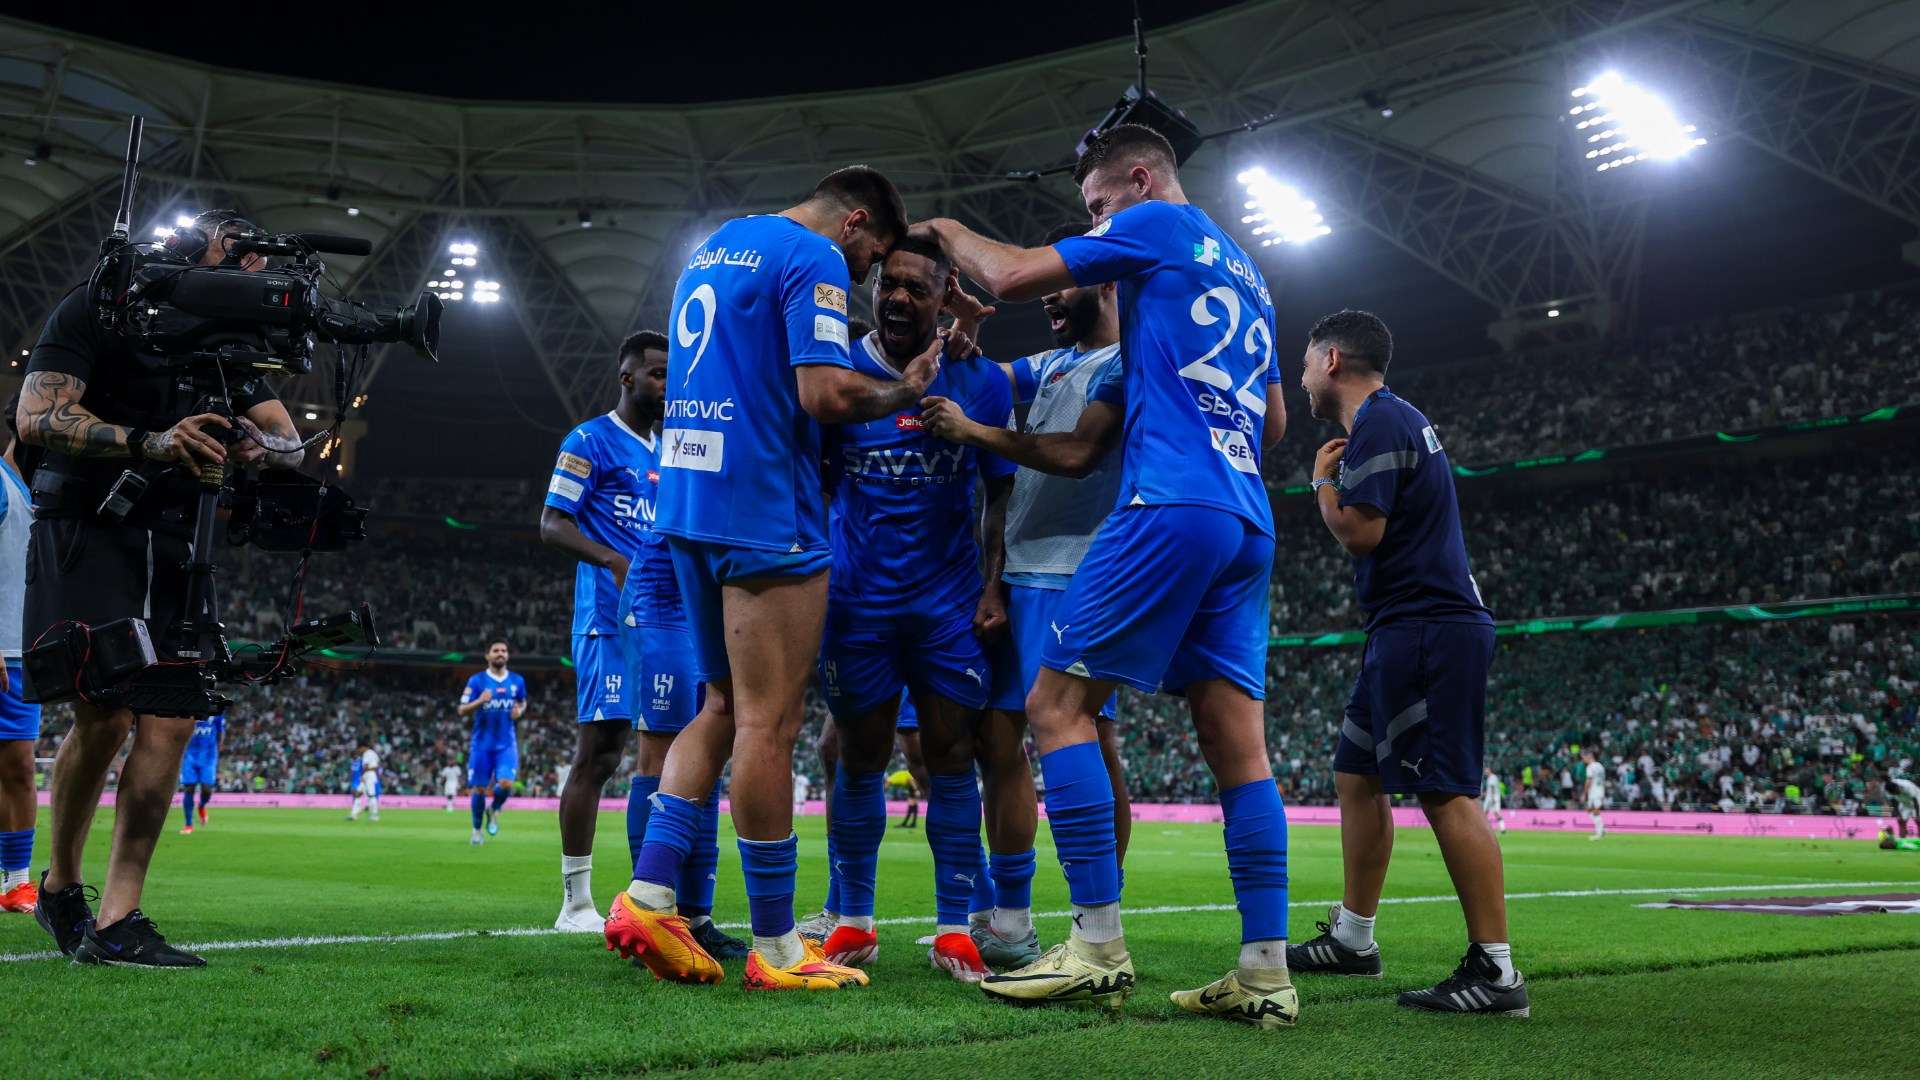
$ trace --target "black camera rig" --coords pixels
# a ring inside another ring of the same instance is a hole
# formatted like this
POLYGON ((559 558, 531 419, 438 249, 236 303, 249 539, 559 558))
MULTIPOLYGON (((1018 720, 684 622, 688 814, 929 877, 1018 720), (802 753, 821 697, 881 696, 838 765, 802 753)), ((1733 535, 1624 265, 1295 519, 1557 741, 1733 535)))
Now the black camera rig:
MULTIPOLYGON (((292 470, 267 469, 257 477, 223 464, 204 465, 196 477, 181 467, 147 464, 123 471, 95 512, 102 519, 150 525, 156 513, 192 503, 184 617, 171 626, 151 626, 137 617, 95 626, 63 621, 47 631, 22 657, 32 698, 44 704, 77 699, 147 715, 201 717, 223 711, 231 703, 217 688, 221 682, 272 683, 290 676, 301 658, 321 648, 380 644, 370 606, 307 621, 299 618, 307 561, 315 551, 338 550, 365 538, 365 511, 336 485, 292 470), (219 618, 214 556, 219 507, 228 507, 227 543, 301 553, 285 635, 277 642, 236 655, 219 618)), ((211 412, 226 417, 233 427, 207 430, 229 446, 255 436, 238 425, 229 385, 263 375, 311 373, 316 342, 325 341, 338 348, 333 425, 300 446, 338 438, 371 344, 403 342, 431 361, 438 343, 441 300, 424 291, 414 305, 386 310, 321 295, 322 252, 367 254, 367 244, 354 238, 222 229, 228 261, 249 253, 292 257, 292 263, 265 271, 199 262, 205 244, 132 241, 130 219, 144 123, 137 115, 131 120, 121 195, 114 225, 87 286, 98 319, 147 354, 161 356, 200 396, 190 415, 211 412)))

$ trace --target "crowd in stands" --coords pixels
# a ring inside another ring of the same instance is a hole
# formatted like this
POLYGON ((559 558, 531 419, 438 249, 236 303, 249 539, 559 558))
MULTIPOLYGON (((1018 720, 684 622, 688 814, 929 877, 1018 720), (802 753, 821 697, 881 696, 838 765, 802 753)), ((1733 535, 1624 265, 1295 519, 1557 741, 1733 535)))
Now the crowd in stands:
MULTIPOLYGON (((1612 484, 1463 502, 1461 513, 1470 564, 1485 601, 1500 620, 1882 593, 1920 579, 1920 459, 1844 456, 1682 472, 1612 484)), ((1332 540, 1311 501, 1296 499, 1277 503, 1277 538, 1270 620, 1274 634, 1360 627, 1364 620, 1356 601, 1350 557, 1332 540)))
MULTIPOLYGON (((1750 313, 1725 321, 1670 329, 1637 343, 1566 347, 1537 355, 1505 354, 1471 361, 1420 366, 1418 342, 1401 341, 1388 383, 1434 422, 1454 464, 1478 466, 1539 456, 1663 441, 1718 430, 1747 430, 1920 402, 1920 291, 1860 293, 1804 307, 1750 313)), ((1342 433, 1333 423, 1311 420, 1295 364, 1288 366, 1290 431, 1267 475, 1278 484, 1306 483, 1317 447, 1342 433)))

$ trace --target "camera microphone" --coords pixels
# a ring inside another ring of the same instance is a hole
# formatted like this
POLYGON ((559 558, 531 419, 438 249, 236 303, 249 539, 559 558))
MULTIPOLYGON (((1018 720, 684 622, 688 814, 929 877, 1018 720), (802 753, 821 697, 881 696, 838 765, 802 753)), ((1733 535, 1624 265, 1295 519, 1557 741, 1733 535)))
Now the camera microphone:
POLYGON ((266 255, 300 255, 312 252, 358 256, 370 255, 372 250, 371 241, 356 237, 315 233, 272 234, 251 230, 230 234, 232 254, 256 253, 266 255))

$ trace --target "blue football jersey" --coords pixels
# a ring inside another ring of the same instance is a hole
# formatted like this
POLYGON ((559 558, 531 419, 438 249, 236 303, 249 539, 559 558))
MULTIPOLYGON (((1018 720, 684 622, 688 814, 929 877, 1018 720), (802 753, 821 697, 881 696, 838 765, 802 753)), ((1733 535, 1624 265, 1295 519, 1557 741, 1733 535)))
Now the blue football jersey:
MULTIPOLYGON (((975 601, 981 586, 972 512, 975 478, 1011 476, 1014 465, 992 454, 931 436, 922 429, 918 404, 904 412, 861 423, 829 425, 824 435, 825 473, 832 498, 832 567, 828 578, 831 599, 881 610, 938 610, 975 601)), ((954 399, 973 421, 1005 428, 1011 418, 1013 397, 999 365, 982 360, 944 364, 926 394, 954 399)), ((898 381, 903 375, 870 334, 852 349, 853 369, 877 379, 898 381)))
POLYGON ((211 758, 217 755, 220 739, 224 733, 226 724, 224 714, 196 720, 193 734, 185 750, 185 756, 193 758, 211 758))
POLYGON ((771 214, 730 220, 702 243, 680 275, 671 308, 669 365, 662 441, 659 527, 668 534, 701 541, 787 553, 825 550, 827 542, 818 471, 820 435, 818 423, 800 407, 795 368, 813 363, 848 367, 848 268, 837 245, 786 217, 771 214))
MULTIPOLYGON (((616 414, 610 413, 582 422, 563 439, 544 504, 568 512, 586 537, 636 560, 655 515, 653 487, 645 477, 656 469, 656 443, 653 434, 632 431, 616 414)), ((576 567, 573 634, 615 634, 623 614, 611 570, 579 562, 576 567)))
POLYGON ((464 704, 474 701, 485 691, 492 691, 491 699, 471 714, 473 726, 471 744, 476 747, 491 747, 515 742, 516 728, 513 712, 515 705, 528 700, 524 677, 511 671, 497 679, 488 671, 484 670, 469 677, 459 703, 464 704))
POLYGON ((1273 335, 1274 317, 1270 294, 1260 270, 1233 239, 1196 207, 1153 200, 1124 209, 1081 236, 1061 240, 1055 247, 1078 286, 1117 282, 1123 355, 1125 419, 1119 505, 1193 504, 1227 509, 1272 536, 1271 506, 1259 470, 1267 384, 1280 382, 1273 335))
POLYGON ((1357 593, 1371 629, 1397 619, 1491 623, 1492 619, 1469 568, 1451 465, 1433 425, 1416 408, 1384 387, 1370 395, 1357 412, 1340 465, 1340 506, 1367 504, 1387 516, 1381 541, 1369 555, 1354 558, 1357 593))

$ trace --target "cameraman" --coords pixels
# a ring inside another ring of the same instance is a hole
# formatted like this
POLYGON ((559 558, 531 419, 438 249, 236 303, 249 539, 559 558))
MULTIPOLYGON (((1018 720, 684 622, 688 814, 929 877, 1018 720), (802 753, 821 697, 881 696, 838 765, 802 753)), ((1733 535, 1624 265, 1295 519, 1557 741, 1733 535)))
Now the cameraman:
MULTIPOLYGON (((20 439, 39 454, 30 476, 35 505, 26 568, 24 639, 27 648, 66 622, 92 626, 130 617, 145 618, 157 652, 167 656, 170 631, 184 617, 190 530, 184 509, 163 511, 158 521, 136 526, 96 514, 111 484, 133 462, 171 463, 198 477, 206 465, 224 463, 297 466, 304 455, 288 413, 261 377, 233 377, 228 389, 237 424, 211 411, 187 416, 199 398, 190 380, 100 323, 87 290, 75 290, 53 311, 29 360, 15 419, 20 439)), ((202 966, 202 958, 169 946, 138 907, 143 883, 195 719, 151 716, 75 700, 73 726, 61 743, 53 769, 48 870, 42 875, 37 919, 74 962, 176 967, 202 966), (135 734, 119 779, 112 845, 97 919, 90 909, 82 879, 82 852, 109 770, 130 729, 135 734)), ((167 241, 172 250, 204 265, 264 269, 260 255, 232 253, 233 235, 253 227, 233 211, 208 211, 167 241)))

